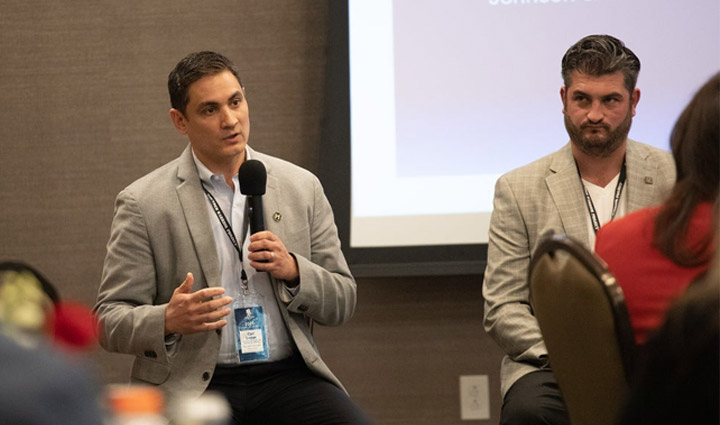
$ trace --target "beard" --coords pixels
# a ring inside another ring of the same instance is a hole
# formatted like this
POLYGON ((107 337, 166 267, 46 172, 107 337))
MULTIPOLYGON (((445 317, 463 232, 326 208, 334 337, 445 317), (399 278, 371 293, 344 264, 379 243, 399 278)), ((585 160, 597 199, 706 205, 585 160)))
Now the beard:
POLYGON ((629 109, 627 116, 615 129, 611 129, 609 125, 603 123, 598 125, 604 128, 606 135, 594 134, 584 134, 585 129, 590 125, 584 124, 578 127, 571 121, 567 114, 564 114, 564 118, 565 126, 572 143, 584 153, 592 157, 603 158, 610 156, 613 152, 619 148, 626 139, 632 124, 632 114, 629 109))

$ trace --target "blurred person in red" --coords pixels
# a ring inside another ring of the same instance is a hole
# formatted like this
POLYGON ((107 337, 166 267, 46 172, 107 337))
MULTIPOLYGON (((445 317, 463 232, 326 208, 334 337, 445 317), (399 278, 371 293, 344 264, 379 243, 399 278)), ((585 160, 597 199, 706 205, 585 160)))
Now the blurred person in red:
POLYGON ((720 169, 720 73, 713 76, 695 95, 676 122, 670 138, 671 149, 676 163, 677 180, 669 197, 661 206, 643 209, 606 224, 597 233, 596 252, 604 259, 623 290, 637 344, 644 344, 652 331, 661 324, 672 301, 679 296, 693 279, 707 270, 717 243, 715 239, 718 213, 718 193, 720 169))

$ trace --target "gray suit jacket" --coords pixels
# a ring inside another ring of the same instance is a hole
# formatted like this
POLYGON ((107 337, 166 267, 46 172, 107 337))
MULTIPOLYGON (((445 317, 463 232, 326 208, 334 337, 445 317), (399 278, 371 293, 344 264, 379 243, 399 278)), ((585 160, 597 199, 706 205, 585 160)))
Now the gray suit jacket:
MULTIPOLYGON (((107 350, 135 356, 131 374, 133 381, 158 385, 171 397, 179 393, 201 394, 207 386, 215 368, 220 342, 220 332, 212 331, 183 336, 171 356, 167 353, 164 337, 164 311, 174 290, 185 278, 187 272, 193 272, 195 279, 192 291, 220 284, 219 263, 204 194, 189 145, 180 157, 134 182, 117 195, 111 233, 95 310, 101 323, 100 343, 107 350)), ((276 234, 297 259, 300 275, 299 293, 291 297, 281 281, 271 279, 284 321, 296 346, 310 370, 341 388, 341 384, 321 359, 308 326, 308 318, 323 325, 340 325, 352 316, 356 302, 356 285, 342 253, 332 212, 318 179, 307 171, 285 161, 253 151, 248 147, 251 157, 264 162, 268 175, 266 193, 263 197, 266 228, 276 234), (280 221, 272 219, 276 212, 281 215, 280 221)))
MULTIPOLYGON (((483 285, 485 329, 506 353, 501 368, 501 389, 503 396, 514 382, 525 374, 546 366, 546 349, 536 320, 531 312, 527 281, 530 259, 541 237, 550 230, 568 235, 588 244, 587 206, 569 142, 558 151, 500 177, 496 184, 494 203, 489 232, 488 259, 483 285)), ((675 165, 669 152, 628 140, 626 155, 627 182, 624 189, 627 193, 627 212, 661 203, 669 193, 675 181, 675 165)))

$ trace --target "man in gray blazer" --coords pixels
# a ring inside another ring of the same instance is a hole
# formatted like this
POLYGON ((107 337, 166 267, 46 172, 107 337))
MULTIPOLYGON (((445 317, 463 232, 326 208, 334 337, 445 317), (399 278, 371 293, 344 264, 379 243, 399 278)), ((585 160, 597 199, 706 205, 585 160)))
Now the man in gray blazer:
POLYGON ((541 237, 549 231, 564 233, 584 242, 589 247, 593 247, 596 228, 613 218, 635 210, 662 202, 675 182, 675 167, 670 153, 626 138, 641 94, 635 86, 640 67, 639 58, 619 40, 610 36, 601 35, 584 37, 567 51, 562 61, 563 86, 560 91, 566 128, 571 141, 558 151, 504 175, 496 183, 494 204, 489 233, 488 262, 483 284, 485 329, 506 353, 501 366, 501 389, 504 399, 500 424, 569 424, 567 413, 548 361, 546 349, 536 320, 531 312, 527 280, 530 258, 541 237))
POLYGON ((170 114, 176 129, 191 141, 180 157, 132 183, 117 196, 111 232, 96 307, 101 329, 100 341, 105 350, 134 355, 131 382, 156 385, 165 391, 170 403, 180 396, 197 396, 208 390, 223 392, 232 406, 234 423, 252 424, 309 423, 372 423, 349 398, 338 380, 324 363, 313 340, 310 324, 341 325, 353 315, 356 301, 356 285, 342 253, 331 209, 316 176, 285 161, 251 150, 247 145, 250 128, 247 99, 235 66, 224 56, 211 52, 197 52, 181 60, 167 78, 172 107, 170 114), (267 171, 267 186, 263 199, 266 230, 249 235, 246 199, 239 191, 238 168, 247 160, 261 161, 267 171))

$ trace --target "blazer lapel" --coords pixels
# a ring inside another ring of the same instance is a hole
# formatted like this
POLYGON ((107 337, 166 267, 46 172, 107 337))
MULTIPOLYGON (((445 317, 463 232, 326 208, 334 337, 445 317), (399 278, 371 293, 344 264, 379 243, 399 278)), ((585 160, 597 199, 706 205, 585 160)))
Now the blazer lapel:
POLYGON ((550 166, 550 173, 546 178, 546 183, 551 196, 557 208, 565 233, 570 236, 580 240, 586 244, 589 244, 586 215, 587 211, 583 196, 583 191, 576 165, 572 156, 572 152, 569 144, 568 144, 555 155, 550 166))
POLYGON ((207 284, 213 286, 219 286, 220 278, 219 261, 207 210, 205 198, 200 181, 199 175, 195 166, 190 146, 189 145, 179 158, 178 175, 179 183, 176 190, 191 237, 196 252, 207 284))
POLYGON ((276 178, 268 174, 267 186, 266 193, 263 199, 266 228, 275 234, 282 240, 284 240, 284 229, 279 219, 281 215, 276 218, 276 214, 281 214, 280 209, 280 189, 276 178))
POLYGON ((264 154, 255 151, 248 146, 246 148, 250 154, 250 158, 261 160, 266 168, 267 173, 266 192, 262 197, 263 203, 263 216, 266 229, 272 232, 282 240, 285 240, 284 226, 282 226, 282 211, 280 206, 282 197, 281 190, 278 179, 275 175, 269 161, 264 160, 264 154), (275 214, 281 214, 278 216, 275 214))
POLYGON ((653 200, 658 199, 659 181, 656 185, 655 179, 658 176, 656 164, 650 164, 648 160, 650 153, 645 147, 629 139, 627 145, 626 157, 627 183, 626 187, 628 203, 628 213, 653 204, 653 200))

